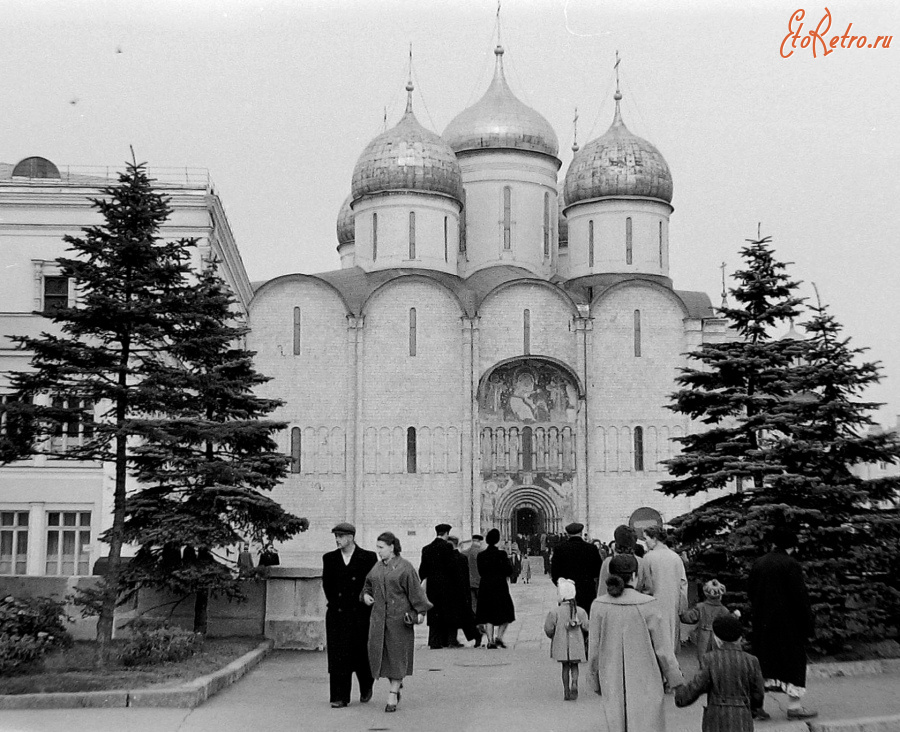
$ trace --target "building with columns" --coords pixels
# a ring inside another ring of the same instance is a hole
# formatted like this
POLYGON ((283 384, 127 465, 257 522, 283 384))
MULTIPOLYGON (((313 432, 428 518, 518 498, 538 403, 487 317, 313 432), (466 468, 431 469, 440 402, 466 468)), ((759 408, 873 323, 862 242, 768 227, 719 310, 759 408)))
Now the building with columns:
POLYGON ((407 109, 397 125, 374 138, 361 153, 350 180, 350 192, 336 219, 340 270, 316 274, 288 274, 254 285, 249 338, 260 371, 272 377, 263 392, 286 402, 277 416, 289 423, 282 446, 291 457, 291 474, 274 495, 288 510, 309 517, 313 528, 282 549, 282 556, 311 559, 330 544, 330 528, 341 519, 356 523, 362 544, 372 546, 379 532, 392 529, 412 552, 431 540, 435 523, 449 522, 463 538, 498 526, 505 540, 518 533, 558 532, 575 519, 593 536, 609 540, 616 525, 662 523, 709 498, 669 499, 655 490, 667 473, 661 463, 679 448, 672 440, 692 428, 685 419, 665 408, 685 352, 727 335, 706 294, 677 290, 669 276, 673 179, 663 156, 653 145, 630 132, 621 116, 619 90, 610 129, 577 151, 568 170, 562 172, 557 135, 543 116, 516 98, 504 77, 502 47, 497 47, 494 78, 481 100, 456 116, 439 137, 416 120, 409 83, 407 109))

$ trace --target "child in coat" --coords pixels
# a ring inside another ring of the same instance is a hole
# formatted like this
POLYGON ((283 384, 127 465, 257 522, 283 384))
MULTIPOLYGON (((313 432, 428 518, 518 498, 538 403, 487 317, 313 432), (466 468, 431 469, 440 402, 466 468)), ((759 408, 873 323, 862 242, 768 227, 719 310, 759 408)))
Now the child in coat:
POLYGON ((764 700, 764 682, 757 658, 743 651, 740 645, 742 630, 740 620, 732 614, 726 614, 715 619, 712 624, 717 648, 706 655, 705 664, 689 683, 675 688, 675 702, 678 707, 688 706, 698 699, 703 693, 707 693, 707 705, 703 713, 702 732, 753 732, 753 713, 762 708, 764 700))
POLYGON ((557 583, 559 602, 558 607, 548 613, 544 625, 545 634, 551 639, 551 658, 561 663, 562 682, 565 700, 576 700, 578 696, 579 663, 586 661, 584 636, 582 630, 588 626, 588 614, 575 603, 576 592, 574 582, 568 579, 560 578, 557 583))
POLYGON ((530 558, 526 555, 523 559, 524 559, 524 583, 529 584, 532 577, 532 572, 530 558))
POLYGON ((695 634, 695 641, 700 668, 704 668, 704 656, 712 647, 713 622, 719 617, 729 615, 730 611, 722 603, 721 599, 726 591, 726 587, 717 580, 713 578, 702 587, 706 599, 680 614, 681 623, 690 624, 698 624, 695 634))

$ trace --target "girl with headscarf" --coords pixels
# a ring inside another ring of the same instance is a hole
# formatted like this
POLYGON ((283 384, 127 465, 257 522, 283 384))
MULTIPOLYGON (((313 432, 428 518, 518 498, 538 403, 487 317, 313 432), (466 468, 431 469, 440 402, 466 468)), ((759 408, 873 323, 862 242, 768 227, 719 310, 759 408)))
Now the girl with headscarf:
POLYGON ((548 613, 544 625, 544 632, 551 640, 551 658, 561 663, 562 680, 565 700, 577 700, 578 694, 579 664, 586 660, 585 646, 582 629, 588 626, 588 616, 584 609, 577 606, 575 599, 576 595, 575 583, 571 580, 560 577, 557 582, 559 600, 558 607, 548 613))
POLYGON ((665 732, 665 720, 663 707, 665 696, 663 677, 673 689, 685 683, 673 651, 670 635, 659 608, 659 600, 636 591, 633 586, 638 566, 636 558, 629 554, 619 554, 610 561, 606 593, 592 602, 589 624, 588 680, 595 692, 602 695, 608 732, 665 732))
POLYGON ((680 614, 680 621, 688 625, 697 624, 697 628, 695 632, 695 642, 700 668, 704 668, 704 657, 708 651, 715 650, 712 643, 713 633, 713 622, 719 617, 729 615, 730 611, 722 604, 722 598, 726 591, 726 587, 715 578, 705 583, 703 587, 703 592, 706 599, 680 614))

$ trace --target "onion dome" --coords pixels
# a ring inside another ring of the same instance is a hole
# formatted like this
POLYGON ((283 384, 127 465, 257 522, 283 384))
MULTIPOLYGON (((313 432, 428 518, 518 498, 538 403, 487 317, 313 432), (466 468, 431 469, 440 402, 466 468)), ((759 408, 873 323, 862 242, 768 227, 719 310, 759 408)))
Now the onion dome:
POLYGON ((337 237, 339 246, 350 243, 353 243, 355 239, 354 214, 351 207, 352 195, 348 195, 342 205, 338 214, 336 225, 337 237))
POLYGON ((616 105, 614 119, 608 131, 600 137, 586 144, 575 156, 567 172, 565 180, 565 198, 568 205, 586 200, 611 196, 638 196, 660 199, 668 203, 672 201, 673 185, 671 173, 664 158, 655 146, 630 132, 622 120, 620 109, 621 92, 617 91, 615 95, 616 105))
POLYGON ((560 247, 567 246, 568 244, 568 224, 567 219, 564 213, 564 209, 566 205, 564 195, 561 190, 558 195, 558 205, 559 209, 558 214, 558 243, 560 247))
POLYGON ((443 133, 443 137, 455 152, 485 149, 514 149, 539 152, 556 157, 559 148, 556 133, 544 117, 514 96, 505 78, 502 65, 503 47, 498 45, 495 50, 496 62, 494 78, 484 96, 472 106, 458 114, 449 124, 443 133))
POLYGON ((444 194, 462 201, 462 180, 460 168, 454 152, 441 137, 423 127, 416 118, 412 109, 412 97, 413 85, 410 81, 406 87, 408 94, 406 111, 398 124, 393 128, 379 135, 368 144, 356 163, 352 178, 352 199, 356 200, 366 195, 390 191, 413 191, 444 194))

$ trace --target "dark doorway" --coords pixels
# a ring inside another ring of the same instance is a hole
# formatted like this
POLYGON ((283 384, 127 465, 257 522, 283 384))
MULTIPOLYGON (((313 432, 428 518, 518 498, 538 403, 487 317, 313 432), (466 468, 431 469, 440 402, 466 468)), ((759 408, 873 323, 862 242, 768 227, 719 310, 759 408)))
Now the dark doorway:
POLYGON ((513 518, 513 535, 520 534, 525 536, 534 535, 538 535, 544 531, 544 526, 543 515, 534 509, 530 508, 522 508, 515 510, 513 518))

